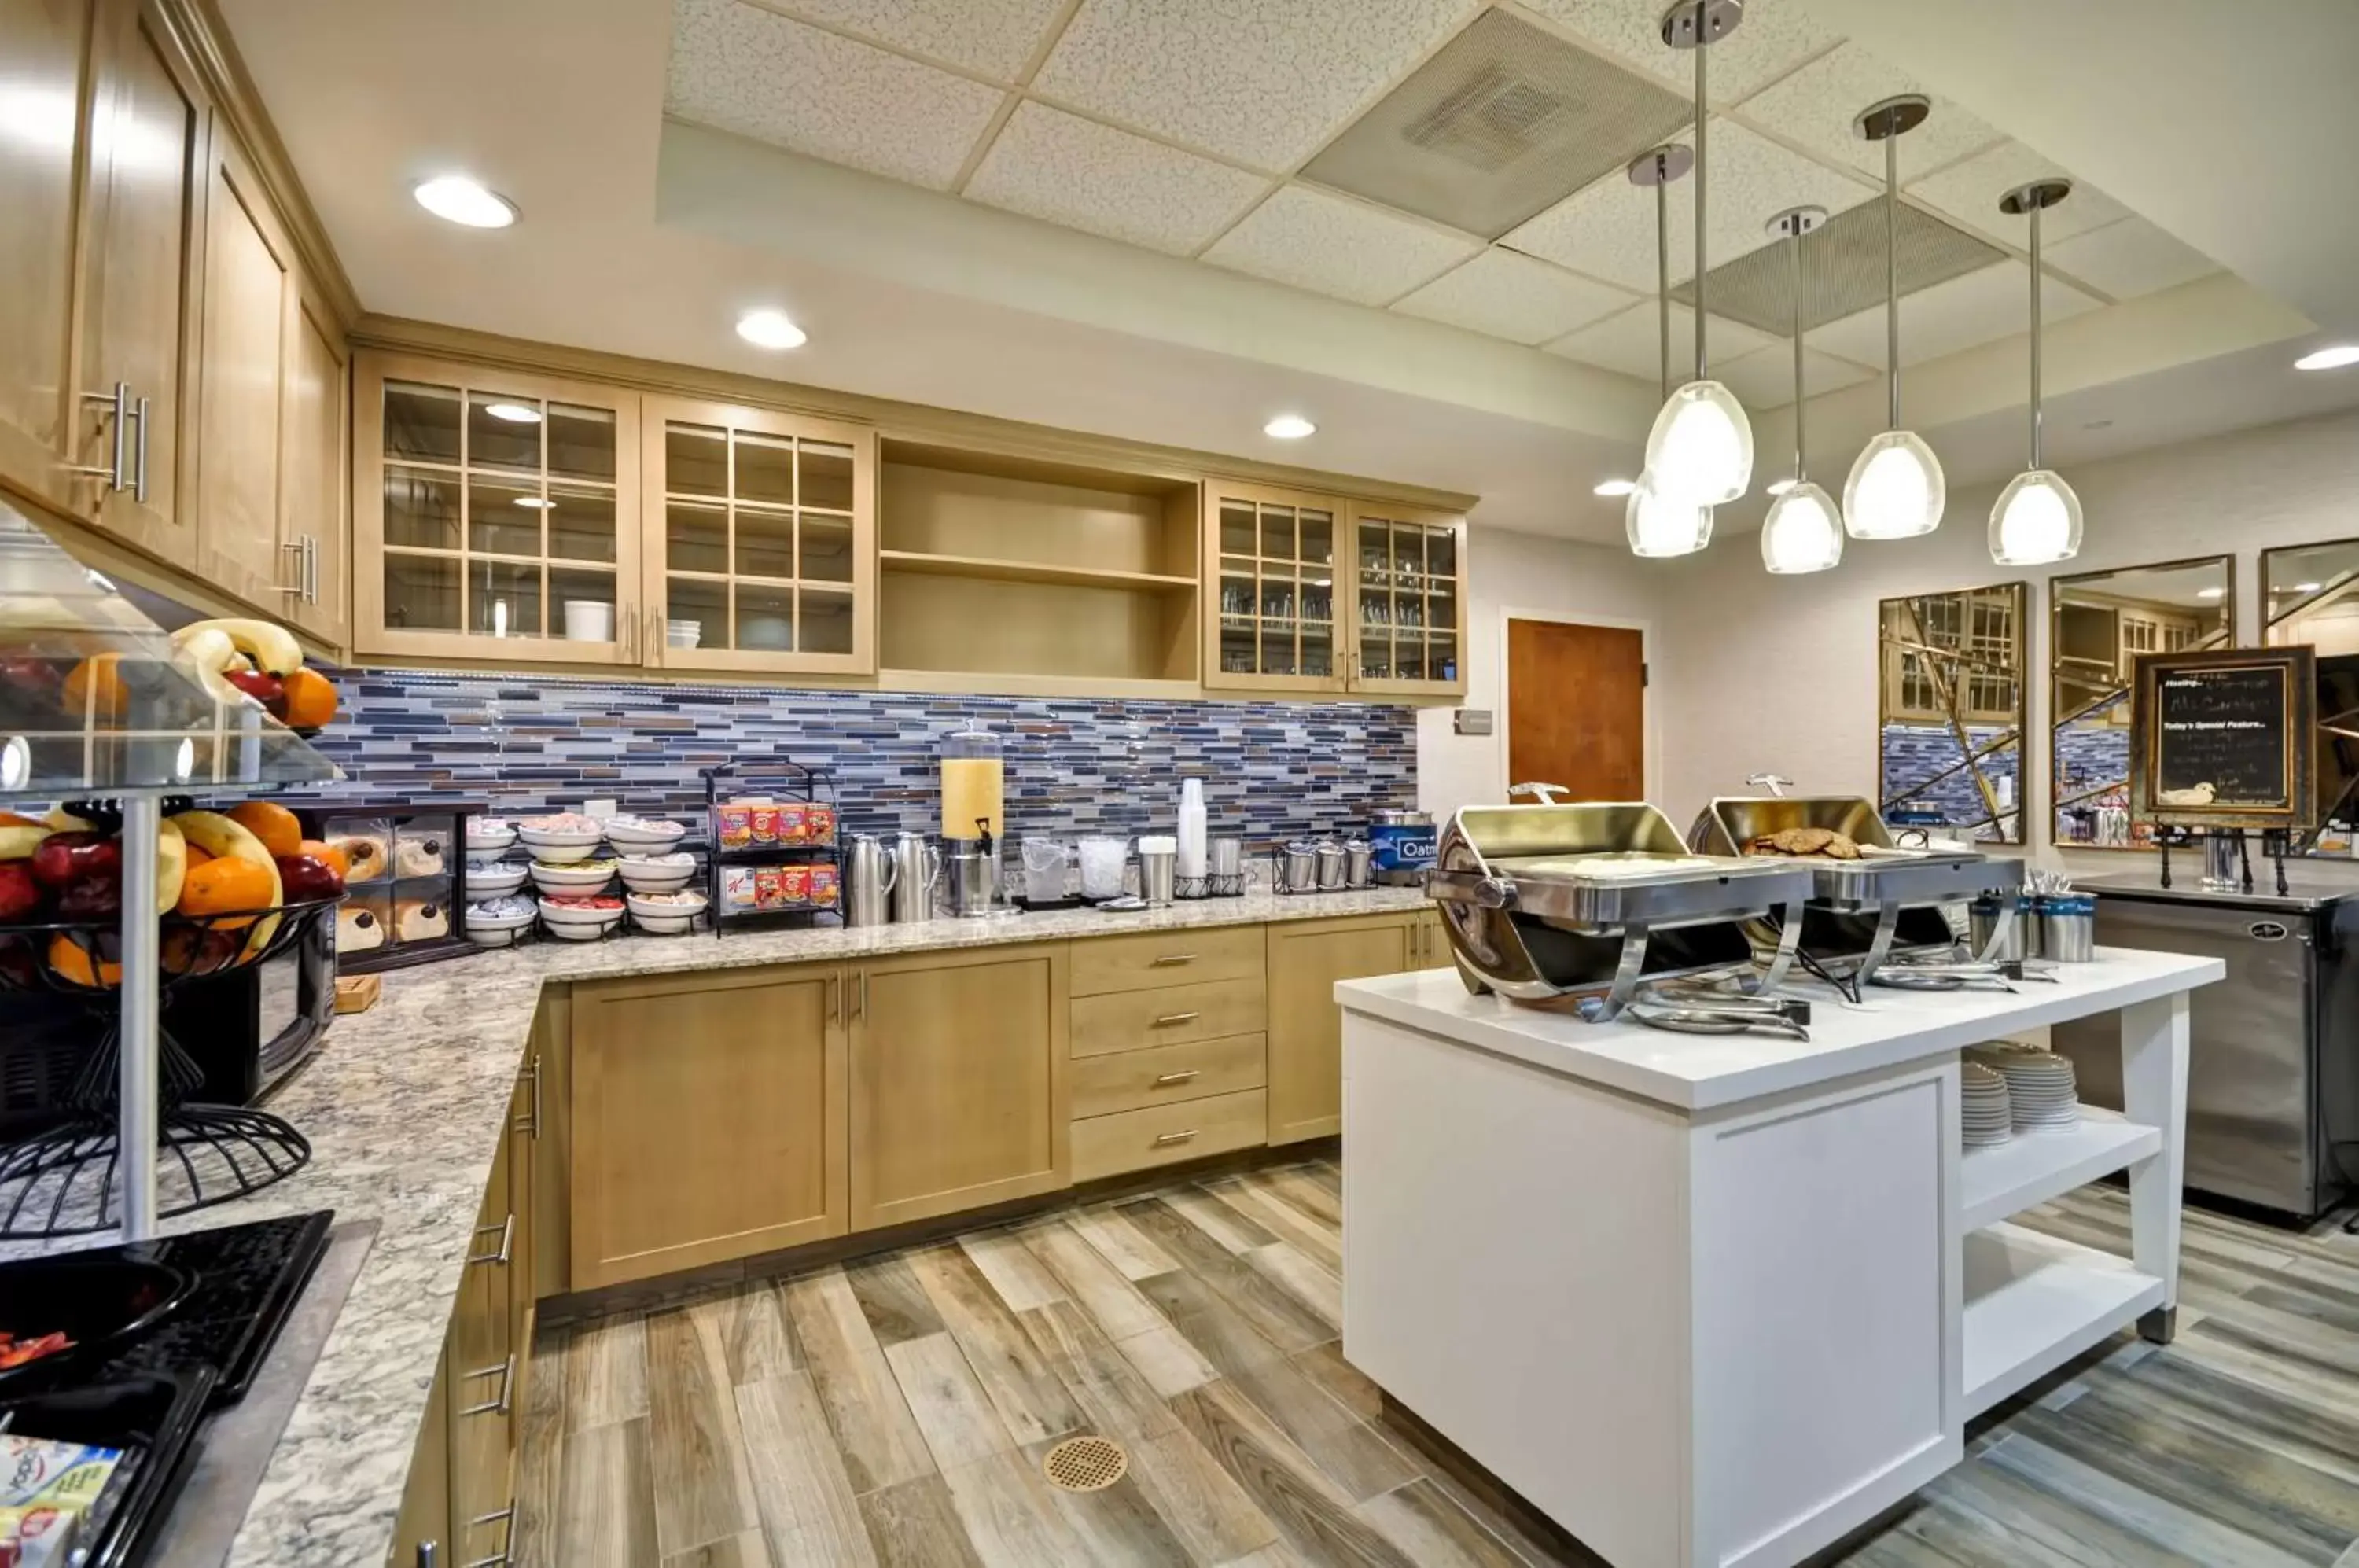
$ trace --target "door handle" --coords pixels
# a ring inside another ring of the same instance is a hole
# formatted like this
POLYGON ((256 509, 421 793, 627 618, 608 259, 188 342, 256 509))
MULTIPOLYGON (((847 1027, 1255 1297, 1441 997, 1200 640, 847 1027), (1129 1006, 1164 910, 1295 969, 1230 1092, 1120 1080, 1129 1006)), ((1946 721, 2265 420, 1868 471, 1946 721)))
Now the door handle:
POLYGON ((1198 1136, 1198 1129, 1190 1129, 1167 1133, 1158 1136, 1153 1141, 1152 1147, 1160 1148, 1181 1144, 1190 1141, 1198 1136))
POLYGON ((307 533, 304 537, 306 581, 307 584, 306 602, 316 606, 320 602, 320 551, 318 536, 307 533))
POLYGON ((1199 955, 1192 953, 1159 955, 1151 961, 1151 967, 1162 967, 1184 965, 1196 962, 1199 955))
POLYGON ((469 1255, 464 1261, 468 1267, 491 1264, 506 1266, 511 1262, 516 1216, 512 1212, 500 1225, 475 1227, 474 1236, 482 1236, 496 1231, 501 1238, 497 1249, 493 1252, 469 1255))
POLYGON ((831 1023, 840 1021, 842 1018, 839 975, 832 972, 824 977, 824 1011, 826 1018, 831 1023))
POLYGON ((865 1019, 867 1008, 867 971, 864 968, 855 972, 855 986, 853 996, 852 1018, 855 1019, 865 1019))
POLYGON ((472 1518, 467 1522, 470 1530, 498 1522, 505 1522, 507 1528, 504 1535, 503 1549, 496 1553, 461 1563, 460 1568, 509 1568, 513 1552, 516 1507, 513 1503, 507 1507, 472 1518))
POLYGON ((136 401, 135 416, 137 427, 133 486, 136 502, 144 505, 147 499, 147 463, 150 398, 143 395, 136 401))
POLYGON ((491 1400, 462 1408, 459 1412, 462 1417, 490 1413, 507 1414, 509 1408, 516 1356, 512 1351, 503 1363, 462 1373, 462 1380, 470 1380, 496 1375, 501 1378, 499 1394, 491 1400))
POLYGON ((619 659, 628 661, 636 659, 639 638, 639 620, 638 614, 618 604, 616 617, 618 622, 616 641, 619 659))
POLYGON ((534 1053, 523 1076, 529 1085, 527 1121, 513 1125, 513 1130, 520 1131, 537 1138, 540 1132, 541 1111, 541 1058, 538 1053, 534 1053))
POLYGON ((1158 1016, 1153 1019, 1151 1027, 1158 1028, 1175 1027, 1197 1020, 1201 1016, 1200 1011, 1188 1011, 1158 1016))
POLYGON ((117 381, 109 393, 83 393, 82 401, 111 406, 112 430, 111 463, 106 465, 72 465, 66 471, 71 474, 104 479, 104 490, 117 493, 127 487, 125 473, 127 422, 130 417, 129 387, 126 382, 117 381))
POLYGON ((1192 1081, 1200 1075, 1201 1070, 1187 1070, 1164 1073, 1156 1078, 1150 1086, 1157 1088, 1180 1084, 1192 1081))
POLYGON ((661 650, 668 646, 668 639, 659 628, 661 606, 650 605, 644 612, 645 659, 651 663, 661 663, 661 650))
POLYGON ((278 547, 282 554, 294 552, 297 581, 293 585, 275 585, 275 591, 280 593, 294 595, 299 600, 304 594, 305 572, 303 559, 303 545, 299 539, 282 541, 278 547))

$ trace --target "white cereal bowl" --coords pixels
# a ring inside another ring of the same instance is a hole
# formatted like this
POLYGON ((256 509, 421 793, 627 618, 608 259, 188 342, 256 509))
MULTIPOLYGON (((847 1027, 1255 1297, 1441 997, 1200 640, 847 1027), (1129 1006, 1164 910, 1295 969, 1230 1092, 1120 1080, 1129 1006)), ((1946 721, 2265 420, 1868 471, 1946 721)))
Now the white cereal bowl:
POLYGON ((469 941, 482 946, 496 948, 511 945, 519 940, 526 928, 522 925, 491 925, 471 924, 464 927, 464 934, 469 941))
POLYGON ((597 909, 564 907, 543 899, 538 902, 539 917, 544 927, 552 933, 570 940, 588 940, 611 928, 621 920, 623 912, 621 909, 597 909))
POLYGON ((658 855, 669 851, 685 834, 685 826, 679 823, 642 821, 632 823, 608 822, 605 832, 605 839, 619 851, 635 855, 658 855))
POLYGON ((620 875, 626 887, 637 893, 671 892, 686 888, 696 877, 697 868, 691 857, 686 865, 666 865, 641 857, 625 856, 619 863, 620 875))
POLYGON ((692 905, 651 904, 637 897, 626 897, 626 903, 637 929, 650 934, 662 935, 684 934, 691 929, 694 918, 706 908, 706 900, 699 895, 692 905))
POLYGON ((465 846, 469 851, 494 853, 505 850, 516 843, 518 835, 516 827, 511 822, 490 819, 470 819, 466 831, 465 846))
POLYGON ((535 860, 545 864, 562 865, 587 858, 594 853, 603 839, 603 832, 596 830, 557 831, 525 828, 517 830, 517 836, 531 852, 535 860))
POLYGON ((597 862, 587 865, 552 865, 535 862, 528 870, 534 885, 542 892, 577 895, 600 891, 609 884, 614 875, 614 863, 597 862))
POLYGON ((470 863, 464 874, 469 896, 473 898, 492 898, 515 893, 522 885, 527 874, 527 867, 519 864, 509 863, 480 866, 470 863))
POLYGON ((593 942, 599 940, 610 927, 609 925, 549 923, 544 927, 549 936, 559 940, 572 942, 593 942))

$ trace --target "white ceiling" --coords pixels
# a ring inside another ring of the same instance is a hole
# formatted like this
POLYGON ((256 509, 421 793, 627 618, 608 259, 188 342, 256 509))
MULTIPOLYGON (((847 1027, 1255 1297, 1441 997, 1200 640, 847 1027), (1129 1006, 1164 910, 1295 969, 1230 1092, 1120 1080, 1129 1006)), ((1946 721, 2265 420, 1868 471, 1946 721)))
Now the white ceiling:
MULTIPOLYGON (((1618 538, 1619 509, 1586 496, 1594 480, 1630 470, 1657 397, 1653 196, 1611 173, 1493 242, 1301 180, 1299 168, 1485 9, 1480 0, 409 0, 394 8, 358 0, 222 0, 237 41, 366 307, 379 311, 1483 494, 1478 521, 1575 537, 1618 538), (497 235, 447 230, 406 200, 414 180, 455 167, 476 172, 520 202, 525 222, 497 235), (812 332, 810 347, 782 360, 737 344, 726 324, 749 303, 782 304, 812 332), (1289 446, 1259 436, 1261 421, 1285 408, 1312 413, 1320 435, 1289 446)), ((1902 312, 1909 405, 1933 437, 2020 404, 2025 226, 1996 212, 1997 194, 2034 175, 2134 167, 2076 151, 2068 168, 2012 139, 2021 106, 1907 49, 1869 51, 1870 28, 1841 0, 1752 0, 1739 33, 1711 51, 1712 265, 1763 245, 1762 220, 1799 201, 1841 209, 1877 199, 1881 153, 1850 135, 1850 118, 1877 96, 1929 90, 1934 116, 1900 144, 1907 200, 1999 245, 2001 261, 1909 298, 1902 312)), ((2292 338, 2310 323, 2084 180, 2048 223, 2049 384, 2062 396, 2292 338)), ((1496 6, 1666 92, 1690 93, 1693 60, 1655 38, 1659 0, 1532 0, 1496 6)), ((1814 447, 1857 441, 1881 419, 1882 310, 1815 328, 1806 361, 1814 447)), ((1792 401, 1790 346, 1715 316, 1711 357, 1746 402, 1772 411, 1792 401)), ((2172 429, 2251 422, 2220 381, 2176 380, 2172 429)), ((1672 283, 1692 272, 1692 177, 1670 188, 1672 283)), ((1691 356, 1687 313, 1674 306, 1674 366, 1691 356)), ((1767 415, 1761 450, 1785 441, 1767 415)))

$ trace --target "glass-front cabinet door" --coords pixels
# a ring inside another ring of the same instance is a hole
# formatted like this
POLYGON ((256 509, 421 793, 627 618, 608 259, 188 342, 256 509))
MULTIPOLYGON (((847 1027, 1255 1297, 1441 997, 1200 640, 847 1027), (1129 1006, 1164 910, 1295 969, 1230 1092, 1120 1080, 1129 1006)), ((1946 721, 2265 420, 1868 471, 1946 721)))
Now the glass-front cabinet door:
POLYGON ((1341 691, 1346 683, 1338 634, 1345 596, 1338 585, 1336 556, 1342 536, 1343 504, 1331 497, 1210 480, 1205 484, 1205 577, 1216 584, 1206 622, 1203 683, 1212 689, 1341 691))
POLYGON ((642 662, 638 397, 630 393, 452 364, 367 354, 357 362, 355 378, 354 645, 359 653, 613 664, 642 662))
POLYGON ((1352 592, 1350 685, 1354 691, 1407 695, 1449 694, 1463 692, 1464 590, 1464 524, 1462 518, 1431 511, 1354 502, 1352 507, 1351 544, 1347 555, 1352 592))
POLYGON ((650 397, 647 405, 644 506, 647 519, 646 637, 650 663, 665 669, 864 674, 875 670, 875 436, 868 429, 723 404, 650 397))

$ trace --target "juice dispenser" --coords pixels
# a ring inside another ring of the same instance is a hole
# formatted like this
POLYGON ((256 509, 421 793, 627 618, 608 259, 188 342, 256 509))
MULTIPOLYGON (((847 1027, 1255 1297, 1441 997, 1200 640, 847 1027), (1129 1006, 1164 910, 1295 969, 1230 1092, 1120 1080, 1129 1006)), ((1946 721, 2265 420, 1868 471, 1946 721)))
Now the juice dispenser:
POLYGON ((968 917, 990 914, 997 900, 998 840, 1005 833, 1003 745, 998 735, 971 725, 941 738, 941 775, 943 864, 951 913, 968 917))

